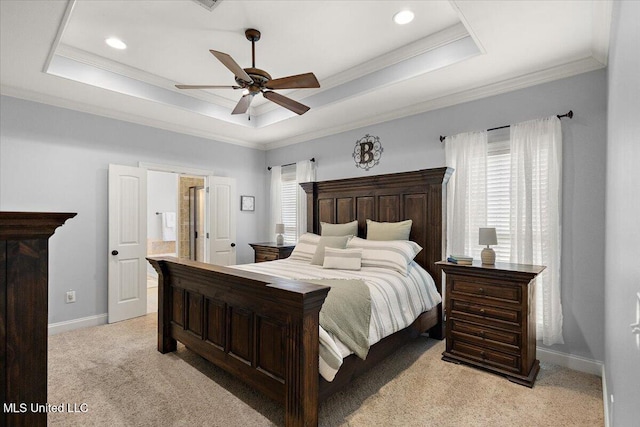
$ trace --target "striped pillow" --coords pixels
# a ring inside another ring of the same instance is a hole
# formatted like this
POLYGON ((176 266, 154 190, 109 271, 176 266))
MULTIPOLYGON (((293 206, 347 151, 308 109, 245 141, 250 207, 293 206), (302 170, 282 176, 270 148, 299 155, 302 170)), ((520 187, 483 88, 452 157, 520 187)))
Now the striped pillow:
POLYGON ((347 244, 347 249, 354 248, 360 248, 363 250, 361 267, 375 267, 391 269, 397 271, 406 276, 408 273, 407 269, 409 264, 422 249, 422 247, 413 241, 396 240, 386 241, 375 241, 354 237, 347 244))
POLYGON ((298 242, 295 247, 290 256, 289 259, 306 262, 310 263, 317 249, 318 244, 321 236, 311 233, 305 233, 299 238, 298 242))
POLYGON ((359 270, 361 269, 361 259, 363 250, 359 248, 349 249, 343 249, 326 247, 325 250, 323 268, 326 269, 359 270))

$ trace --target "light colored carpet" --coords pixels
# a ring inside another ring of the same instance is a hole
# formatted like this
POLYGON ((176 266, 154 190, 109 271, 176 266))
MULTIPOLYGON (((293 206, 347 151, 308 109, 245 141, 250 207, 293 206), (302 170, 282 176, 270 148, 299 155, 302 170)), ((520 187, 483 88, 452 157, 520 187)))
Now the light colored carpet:
MULTIPOLYGON (((52 404, 86 404, 87 413, 48 413, 48 424, 55 426, 282 426, 284 418, 281 406, 249 388, 180 345, 175 353, 163 355, 156 351, 156 315, 148 315, 133 320, 64 333, 49 338, 48 402, 52 404)), ((401 348, 376 369, 359 378, 345 390, 331 397, 320 407, 319 422, 321 426, 596 426, 604 425, 601 378, 543 363, 534 389, 512 383, 502 377, 462 365, 445 362, 440 359, 445 343, 421 337, 401 348)))

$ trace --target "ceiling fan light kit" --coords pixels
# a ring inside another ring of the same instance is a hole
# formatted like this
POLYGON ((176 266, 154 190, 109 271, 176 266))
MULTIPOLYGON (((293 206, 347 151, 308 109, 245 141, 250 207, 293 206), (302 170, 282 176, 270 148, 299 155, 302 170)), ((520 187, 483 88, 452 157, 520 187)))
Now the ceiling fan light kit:
POLYGON ((234 74, 237 85, 231 86, 207 85, 175 85, 179 89, 243 89, 243 95, 231 114, 243 114, 247 112, 254 96, 260 93, 267 99, 299 115, 303 114, 308 111, 309 107, 273 91, 273 90, 286 89, 319 88, 320 84, 313 73, 307 73, 272 79, 271 75, 265 71, 255 67, 255 44, 261 37, 260 31, 248 28, 245 32, 246 39, 252 42, 252 67, 243 69, 229 54, 214 50, 209 52, 234 74))

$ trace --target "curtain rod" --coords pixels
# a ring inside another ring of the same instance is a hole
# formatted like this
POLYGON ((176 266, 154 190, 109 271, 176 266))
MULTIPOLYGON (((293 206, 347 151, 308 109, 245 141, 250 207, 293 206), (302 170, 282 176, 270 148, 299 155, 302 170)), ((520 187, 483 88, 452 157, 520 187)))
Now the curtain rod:
MULTIPOLYGON (((564 117, 569 117, 567 118, 572 119, 574 114, 572 110, 571 109, 568 113, 560 115, 557 115, 558 119, 560 119, 564 117)), ((496 127, 488 129, 487 130, 487 131, 491 131, 501 129, 508 128, 512 125, 503 125, 505 126, 496 127)), ((439 138, 441 143, 445 141, 446 136, 441 135, 439 138)))
MULTIPOLYGON (((296 163, 294 161, 293 163, 289 163, 287 164, 281 165, 281 167, 293 165, 296 163)), ((315 162, 316 161, 314 157, 310 159, 311 162, 315 162)), ((268 166, 267 169, 270 171, 272 168, 272 166, 268 166)))

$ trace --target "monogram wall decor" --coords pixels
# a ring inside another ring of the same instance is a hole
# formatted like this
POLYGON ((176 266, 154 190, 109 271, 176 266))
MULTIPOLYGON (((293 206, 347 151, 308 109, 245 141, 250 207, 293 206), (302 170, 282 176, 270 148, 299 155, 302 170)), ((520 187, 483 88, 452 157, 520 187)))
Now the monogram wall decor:
POLYGON ((379 137, 366 134, 364 137, 356 141, 353 155, 356 167, 362 168, 367 171, 371 168, 379 163, 383 149, 379 137))

